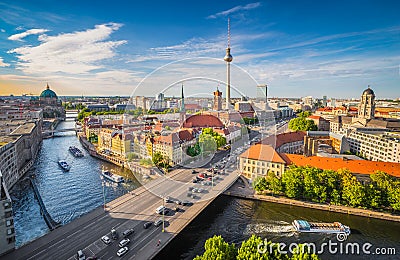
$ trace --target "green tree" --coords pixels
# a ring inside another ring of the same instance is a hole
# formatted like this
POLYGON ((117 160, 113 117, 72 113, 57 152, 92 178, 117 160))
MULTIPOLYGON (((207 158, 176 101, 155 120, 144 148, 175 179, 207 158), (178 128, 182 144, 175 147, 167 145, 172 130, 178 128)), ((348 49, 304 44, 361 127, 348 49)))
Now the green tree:
POLYGON ((310 111, 301 111, 303 112, 297 113, 297 117, 307 118, 308 117, 312 114, 311 113, 310 111))
POLYGON ((282 182, 284 186, 285 194, 290 198, 301 198, 303 193, 304 184, 302 171, 300 167, 290 166, 288 170, 284 173, 282 178, 282 182))
POLYGON ((388 192, 388 198, 391 208, 396 211, 400 211, 400 181, 397 181, 393 183, 388 192))
POLYGON ((271 171, 268 171, 267 175, 265 178, 267 185, 268 190, 270 190, 273 194, 277 194, 281 192, 282 190, 282 184, 281 179, 277 177, 275 173, 271 171))
POLYGON ((320 259, 316 254, 311 251, 309 247, 303 244, 299 244, 294 250, 293 248, 293 253, 290 259, 293 260, 316 260, 320 259))
POLYGON ((278 245, 273 244, 270 240, 266 242, 259 237, 253 234, 250 238, 242 242, 241 246, 238 250, 238 254, 236 258, 238 260, 250 260, 248 259, 255 260, 263 260, 284 259, 288 259, 287 255, 279 253, 278 249, 278 245))
POLYGON ((199 137, 199 144, 202 152, 205 153, 215 152, 217 149, 217 145, 215 139, 209 134, 204 134, 202 133, 199 137))
POLYGON ((304 117, 300 117, 289 120, 288 128, 294 131, 314 131, 318 130, 318 128, 315 124, 313 120, 310 120, 304 117))
POLYGON ((364 205, 366 195, 365 188, 348 170, 343 170, 345 171, 341 171, 342 181, 342 200, 348 205, 353 207, 357 207, 365 205, 365 203, 364 205))
POLYGON ((258 177, 253 181, 252 185, 255 190, 255 191, 260 192, 265 191, 267 189, 268 185, 268 184, 265 178, 263 177, 258 177))
POLYGON ((198 255, 193 259, 196 260, 234 260, 236 257, 237 253, 236 248, 234 243, 230 244, 226 242, 225 241, 221 236, 215 236, 206 240, 204 247, 205 251, 202 255, 198 255))
POLYGON ((199 155, 201 153, 201 149, 199 143, 197 143, 193 146, 189 146, 187 149, 187 154, 192 157, 199 155))

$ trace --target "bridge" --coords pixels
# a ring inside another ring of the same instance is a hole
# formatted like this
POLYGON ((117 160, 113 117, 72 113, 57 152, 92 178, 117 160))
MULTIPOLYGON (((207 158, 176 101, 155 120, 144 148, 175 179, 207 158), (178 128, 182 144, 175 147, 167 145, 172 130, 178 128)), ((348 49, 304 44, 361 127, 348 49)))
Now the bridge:
MULTIPOLYGON (((225 166, 225 174, 219 176, 218 180, 213 181, 213 186, 204 186, 198 183, 191 183, 194 176, 191 168, 183 168, 175 170, 165 175, 153 175, 154 179, 133 191, 118 198, 106 204, 104 208, 100 207, 89 213, 67 224, 28 244, 23 246, 4 256, 4 259, 74 259, 77 251, 82 249, 87 257, 94 255, 101 259, 114 259, 119 248, 118 243, 121 239, 122 232, 129 228, 134 228, 134 234, 129 237, 132 241, 128 244, 129 250, 124 259, 151 259, 177 235, 218 196, 234 184, 239 177, 234 159, 225 166), (121 237, 108 245, 102 242, 100 238, 105 235, 110 236, 110 228, 115 228, 121 237), (188 201, 189 205, 179 205, 180 210, 176 212, 174 203, 165 203, 163 197, 168 196, 173 200, 188 201), (163 224, 157 227, 153 225, 147 229, 142 228, 144 223, 160 219, 163 216, 163 224), (171 210, 164 216, 155 213, 155 209, 164 204, 171 210), (194 193, 196 197, 187 197, 189 187, 200 187, 204 190, 199 193, 194 193)), ((199 172, 203 172, 212 164, 220 162, 230 151, 220 151, 214 157, 212 161, 204 166, 195 168, 199 172)))
POLYGON ((82 128, 78 127, 74 127, 76 128, 70 128, 58 129, 48 130, 42 131, 42 134, 51 134, 63 132, 78 131, 82 130, 82 128))

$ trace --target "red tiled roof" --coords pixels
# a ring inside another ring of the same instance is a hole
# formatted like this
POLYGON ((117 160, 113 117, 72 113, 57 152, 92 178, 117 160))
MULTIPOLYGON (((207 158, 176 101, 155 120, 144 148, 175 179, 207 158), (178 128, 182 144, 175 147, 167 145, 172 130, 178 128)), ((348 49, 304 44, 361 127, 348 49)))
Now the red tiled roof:
POLYGON ((183 124, 183 127, 191 128, 192 127, 198 127, 202 128, 211 127, 221 128, 224 127, 223 122, 222 124, 221 120, 214 116, 210 115, 193 115, 189 117, 188 117, 183 124))
POLYGON ((154 139, 155 143, 164 143, 168 145, 172 145, 182 140, 183 141, 189 141, 193 139, 194 138, 192 134, 189 130, 183 130, 181 131, 172 133, 168 135, 164 136, 163 135, 155 137, 154 139))
POLYGON ((326 170, 337 170, 345 168, 349 170, 350 172, 358 174, 371 174, 377 171, 382 171, 388 174, 396 177, 400 177, 400 163, 385 162, 381 162, 362 160, 344 160, 340 158, 334 158, 311 156, 307 157, 302 155, 290 154, 282 153, 280 155, 286 163, 288 165, 293 164, 297 166, 310 166, 326 170))
POLYGON ((201 110, 202 108, 200 105, 196 104, 185 104, 185 109, 188 110, 201 110))
POLYGON ((332 111, 332 108, 330 107, 322 107, 324 108, 319 108, 315 111, 319 111, 330 112, 332 111))
POLYGON ((295 142, 304 140, 304 136, 306 135, 306 132, 302 131, 298 131, 296 132, 292 132, 284 133, 276 135, 269 136, 261 141, 262 144, 267 144, 273 147, 278 148, 284 144, 292 142, 295 142))
POLYGON ((307 118, 311 119, 315 119, 318 120, 322 117, 320 116, 312 115, 307 118))
POLYGON ((281 163, 285 163, 285 160, 282 159, 280 155, 276 152, 274 148, 269 145, 263 144, 257 144, 256 145, 252 145, 249 149, 242 153, 242 154, 238 156, 242 158, 247 158, 249 159, 265 161, 281 163))

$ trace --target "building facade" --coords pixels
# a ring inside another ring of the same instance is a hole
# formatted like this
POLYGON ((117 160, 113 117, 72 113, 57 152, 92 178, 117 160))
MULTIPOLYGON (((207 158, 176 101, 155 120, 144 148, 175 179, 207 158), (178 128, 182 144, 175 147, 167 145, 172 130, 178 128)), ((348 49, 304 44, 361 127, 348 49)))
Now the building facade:
POLYGON ((391 162, 395 162, 400 163, 400 133, 379 131, 367 131, 359 129, 360 130, 352 131, 348 136, 348 140, 350 144, 350 148, 352 152, 358 154, 363 157, 369 160, 374 161, 391 162))

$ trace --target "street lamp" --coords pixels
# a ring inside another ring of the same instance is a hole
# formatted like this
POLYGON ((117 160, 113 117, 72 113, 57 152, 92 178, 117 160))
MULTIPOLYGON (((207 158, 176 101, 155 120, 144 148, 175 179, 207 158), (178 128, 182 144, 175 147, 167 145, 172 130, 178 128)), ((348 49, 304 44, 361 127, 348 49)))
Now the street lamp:
POLYGON ((164 207, 165 203, 165 194, 163 198, 162 199, 163 203, 163 207, 162 222, 162 232, 166 231, 165 230, 165 205, 164 207))
POLYGON ((106 211, 106 200, 105 193, 105 189, 104 178, 103 180, 100 176, 102 183, 103 198, 103 207, 105 213, 106 211))

